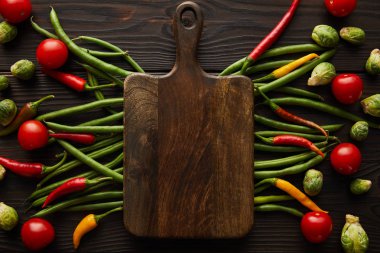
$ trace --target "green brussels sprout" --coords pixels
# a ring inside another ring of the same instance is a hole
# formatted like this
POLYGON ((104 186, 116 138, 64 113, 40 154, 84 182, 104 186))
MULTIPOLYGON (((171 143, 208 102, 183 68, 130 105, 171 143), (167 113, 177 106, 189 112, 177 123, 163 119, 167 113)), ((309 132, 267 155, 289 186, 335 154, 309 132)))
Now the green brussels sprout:
POLYGON ((338 45, 339 41, 339 37, 338 33, 333 27, 326 25, 317 25, 313 30, 311 37, 317 44, 323 47, 327 47, 330 48, 335 47, 338 45))
POLYGON ((369 130, 369 127, 367 122, 363 121, 358 121, 352 126, 350 132, 350 136, 353 140, 358 141, 363 141, 367 138, 369 130))
POLYGON ((303 187, 305 192, 310 196, 315 196, 319 194, 322 188, 323 184, 323 176, 322 172, 319 171, 314 169, 309 169, 305 174, 305 176, 303 182, 303 187))
POLYGON ((13 40, 17 35, 17 27, 12 25, 5 21, 4 21, 0 23, 0 44, 4 44, 13 40))
POLYGON ((7 77, 3 75, 0 75, 0 91, 2 91, 8 88, 9 84, 9 81, 7 77))
POLYGON ((311 76, 308 80, 308 81, 307 85, 312 86, 326 85, 330 83, 336 75, 336 71, 334 65, 330 63, 326 62, 323 62, 319 64, 313 69, 311 76))
POLYGON ((0 166, 0 181, 2 181, 4 179, 6 172, 5 168, 1 165, 0 166))
POLYGON ((371 115, 375 117, 380 117, 380 94, 376 94, 362 100, 361 103, 362 108, 364 112, 365 113, 371 115))
POLYGON ((0 202, 0 229, 8 231, 12 230, 17 224, 18 222, 18 215, 15 209, 7 205, 2 202, 0 202))
POLYGON ((15 118, 17 111, 17 107, 15 103, 11 100, 9 99, 5 99, 0 102, 0 125, 5 126, 6 126, 13 121, 12 120, 15 118))
POLYGON ((340 37, 344 40, 354 45, 361 45, 364 43, 365 39, 365 32, 361 28, 355 27, 345 27, 340 30, 340 37))
POLYGON ((376 49, 372 50, 370 55, 366 63, 365 68, 368 73, 374 75, 380 74, 380 51, 379 49, 376 49))
POLYGON ((367 251, 369 243, 369 240, 367 235, 365 231, 359 222, 359 217, 354 216, 347 213, 346 218, 346 222, 342 230, 341 237, 341 243, 345 253, 363 253, 367 251))
POLYGON ((372 185, 372 182, 369 180, 360 179, 356 179, 352 181, 350 185, 350 190, 353 194, 358 195, 363 194, 369 191, 372 185))
POLYGON ((11 71, 12 75, 22 80, 28 80, 32 78, 34 74, 35 70, 35 64, 32 62, 28 60, 24 59, 17 62, 11 66, 11 71))

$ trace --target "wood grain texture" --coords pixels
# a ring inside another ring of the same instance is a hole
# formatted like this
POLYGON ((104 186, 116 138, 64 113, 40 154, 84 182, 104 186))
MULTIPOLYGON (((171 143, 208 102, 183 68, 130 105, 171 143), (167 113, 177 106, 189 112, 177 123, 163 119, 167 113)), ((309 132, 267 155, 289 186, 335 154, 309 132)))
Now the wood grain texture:
MULTIPOLYGON (((371 129, 367 142, 357 144, 363 153, 363 163, 356 177, 367 178, 373 180, 373 187, 368 194, 358 197, 350 195, 348 188, 351 178, 338 175, 331 169, 328 159, 317 167, 324 172, 324 187, 321 194, 313 199, 322 207, 329 210, 334 222, 333 234, 323 245, 308 244, 303 238, 299 228, 299 219, 282 213, 256 213, 253 232, 246 238, 239 240, 152 240, 132 238, 124 228, 121 214, 111 215, 93 232, 83 239, 78 252, 186 252, 332 252, 342 252, 340 245, 340 232, 344 222, 344 214, 350 213, 360 216, 362 224, 371 240, 368 252, 380 252, 380 233, 378 228, 380 224, 379 150, 380 131, 371 129)), ((180 0, 132 1, 114 0, 106 1, 86 0, 82 1, 64 0, 33 0, 35 21, 47 28, 51 27, 48 20, 49 4, 55 7, 69 36, 88 35, 105 39, 129 51, 148 73, 163 74, 171 70, 175 60, 175 46, 171 26, 171 18, 180 0)), ((197 2, 201 5, 205 18, 205 26, 198 50, 198 58, 203 69, 210 73, 220 72, 224 67, 246 55, 278 21, 280 17, 288 7, 290 1, 280 0, 212 0, 197 2)), ((328 14, 320 0, 306 0, 301 3, 293 21, 275 46, 311 42, 310 33, 316 24, 328 24, 338 28, 351 25, 362 27, 367 32, 367 41, 362 47, 353 47, 342 42, 332 62, 339 72, 354 72, 359 74, 365 85, 363 97, 379 92, 379 78, 365 75, 363 66, 371 50, 378 47, 380 36, 378 25, 380 18, 380 2, 371 0, 360 0, 354 14, 342 19, 334 18, 328 14)), ((35 79, 30 82, 20 82, 12 78, 10 90, 1 94, 1 98, 13 98, 19 107, 26 102, 53 93, 57 98, 53 101, 48 101, 39 111, 44 112, 94 100, 91 94, 78 94, 47 78, 38 70, 35 79)), ((0 73, 9 73, 10 65, 20 59, 27 58, 35 61, 35 50, 42 37, 34 32, 27 22, 19 26, 20 33, 16 40, 7 45, 0 46, 0 73)), ((22 179, 8 172, 6 179, 0 183, 0 200, 19 209, 21 223, 30 215, 24 213, 24 200, 33 191, 35 184, 32 180, 22 179)), ((87 213, 75 214, 60 214, 48 217, 56 229, 56 241, 44 252, 72 252, 71 236, 75 226, 87 213)), ((35 152, 24 152, 18 147, 16 135, 0 139, 0 154, 25 161, 42 161, 49 165, 55 163, 54 154, 61 151, 57 146, 35 152)), ((345 127, 338 134, 342 141, 349 141, 348 132, 352 123, 310 110, 288 107, 292 111, 321 123, 345 123, 345 127)), ((26 252, 20 241, 20 225, 11 233, 0 231, 0 252, 26 252)), ((308 88, 323 95, 327 102, 339 106, 331 94, 330 87, 308 88)), ((70 63, 65 68, 85 77, 85 73, 76 64, 70 63)), ((302 175, 286 178, 302 188, 302 175)), ((304 88, 308 77, 304 76, 291 85, 304 88)), ((344 107, 350 111, 362 115, 359 104, 344 107)), ((120 91, 106 91, 106 96, 122 96, 120 91)), ((270 111, 257 107, 259 113, 275 117, 270 111)), ((270 157, 266 154, 256 152, 255 157, 259 159, 270 157)), ((290 205, 305 211, 299 204, 292 201, 290 205)), ((127 64, 112 60, 120 65, 130 69, 127 64)), ((95 115, 82 115, 89 118, 95 115)), ((66 124, 72 119, 65 119, 66 124)), ((100 110, 97 115, 104 114, 100 110)), ((256 125, 257 130, 262 126, 256 125)))
POLYGON ((173 18, 174 35, 177 45, 177 58, 173 70, 167 75, 159 77, 140 74, 132 75, 125 80, 125 173, 124 186, 125 226, 132 234, 146 237, 169 238, 235 238, 245 236, 250 230, 253 223, 253 200, 252 163, 253 159, 252 140, 253 122, 252 118, 253 106, 252 85, 250 79, 243 77, 214 77, 205 73, 200 67, 196 59, 196 52, 203 25, 203 19, 200 7, 192 2, 187 2, 179 5, 173 18), (188 27, 183 24, 185 19, 181 17, 187 11, 193 11, 195 20, 187 19, 188 27))

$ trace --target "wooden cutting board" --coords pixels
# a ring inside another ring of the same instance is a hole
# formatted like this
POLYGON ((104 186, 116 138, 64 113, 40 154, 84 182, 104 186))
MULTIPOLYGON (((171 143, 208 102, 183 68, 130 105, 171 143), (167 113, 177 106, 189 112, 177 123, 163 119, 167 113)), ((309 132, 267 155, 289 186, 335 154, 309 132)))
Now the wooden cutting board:
POLYGON ((138 236, 162 238, 230 238, 242 237, 250 231, 253 223, 253 105, 252 84, 250 79, 241 76, 217 77, 209 75, 202 70, 196 58, 196 50, 202 31, 203 19, 200 7, 192 2, 185 2, 178 6, 173 21, 173 30, 176 43, 176 62, 172 71, 164 76, 155 76, 144 74, 134 74, 125 79, 124 104, 125 139, 124 184, 124 223, 129 232, 138 236), (186 17, 189 13, 193 15, 193 21, 186 17))

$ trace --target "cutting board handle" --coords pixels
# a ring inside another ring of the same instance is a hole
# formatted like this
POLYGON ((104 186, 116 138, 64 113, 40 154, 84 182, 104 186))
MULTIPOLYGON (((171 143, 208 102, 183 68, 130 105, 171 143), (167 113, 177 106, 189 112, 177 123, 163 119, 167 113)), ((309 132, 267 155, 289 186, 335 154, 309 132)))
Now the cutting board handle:
POLYGON ((199 66, 197 59, 197 46, 202 32, 203 24, 203 16, 199 5, 190 1, 188 1, 181 4, 177 7, 173 22, 173 31, 176 43, 176 60, 175 69, 181 69, 185 70, 189 68, 198 68, 199 66), (192 12, 193 18, 192 20, 184 19, 184 13, 188 12, 192 12))

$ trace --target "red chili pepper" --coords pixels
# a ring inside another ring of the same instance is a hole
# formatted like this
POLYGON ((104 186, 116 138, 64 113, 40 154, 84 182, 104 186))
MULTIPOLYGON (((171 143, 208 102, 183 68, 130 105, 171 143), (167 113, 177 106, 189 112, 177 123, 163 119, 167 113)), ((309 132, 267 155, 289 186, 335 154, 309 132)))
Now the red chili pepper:
POLYGON ((290 122, 296 123, 313 128, 319 130, 324 136, 328 137, 328 134, 326 130, 325 130, 320 126, 314 122, 305 119, 298 116, 292 114, 279 106, 273 102, 259 89, 257 89, 260 93, 265 99, 270 107, 277 115, 286 120, 290 122))
POLYGON ((51 77, 65 85, 79 92, 87 90, 94 90, 116 86, 117 85, 113 83, 104 85, 94 86, 89 86, 86 80, 78 76, 69 73, 61 72, 56 70, 52 70, 44 69, 43 67, 42 72, 51 77))
POLYGON ((83 177, 77 177, 79 178, 74 178, 67 181, 58 187, 49 194, 46 199, 42 206, 42 208, 44 208, 53 201, 58 198, 71 193, 81 191, 85 189, 90 186, 97 184, 104 181, 111 180, 113 179, 109 177, 96 179, 94 180, 90 180, 83 177))
POLYGON ((70 141, 86 145, 90 145, 94 143, 96 139, 96 137, 92 134, 85 134, 67 133, 49 133, 49 136, 58 139, 66 140, 70 141))
POLYGON ((243 64, 243 66, 241 70, 241 74, 245 74, 246 69, 262 55, 279 37, 283 32, 292 19, 297 8, 300 2, 300 0, 293 0, 293 1, 290 7, 286 13, 282 18, 280 21, 266 37, 256 46, 245 60, 243 64))
POLYGON ((273 137, 266 138, 259 135, 255 135, 265 143, 272 145, 284 145, 297 146, 307 148, 316 153, 322 157, 324 157, 324 153, 310 141, 305 138, 293 135, 280 135, 273 137))
POLYGON ((12 133, 18 129, 22 123, 33 118, 37 115, 37 111, 40 104, 46 100, 49 99, 54 98, 54 95, 48 95, 34 102, 29 102, 27 103, 22 107, 17 115, 13 121, 6 127, 0 130, 0 136, 5 136, 12 133))
POLYGON ((46 166, 40 163, 28 163, 20 162, 10 159, 2 157, 0 157, 0 164, 14 173, 20 175, 20 176, 31 177, 41 177, 41 175, 48 173, 55 170, 56 169, 62 165, 65 161, 67 157, 67 153, 64 153, 64 156, 61 161, 56 164, 52 166, 46 166))

